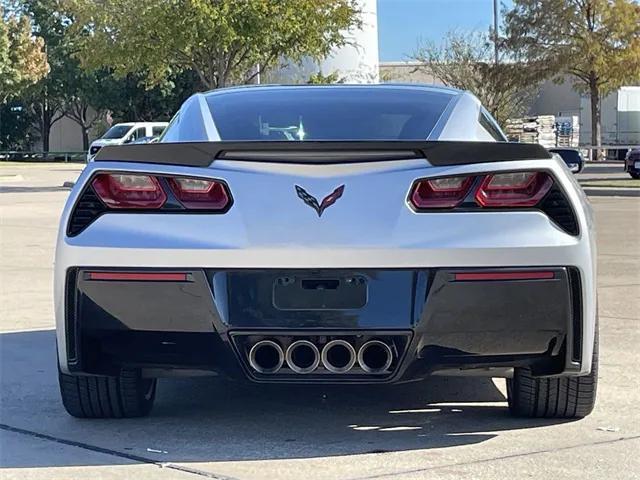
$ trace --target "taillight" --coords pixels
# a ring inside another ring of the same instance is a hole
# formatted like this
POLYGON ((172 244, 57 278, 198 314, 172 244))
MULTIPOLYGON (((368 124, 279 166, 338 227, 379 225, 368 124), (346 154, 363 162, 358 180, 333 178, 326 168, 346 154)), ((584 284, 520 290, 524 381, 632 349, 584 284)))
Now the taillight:
POLYGON ((99 197, 109 208, 120 209, 158 209, 163 206, 167 198, 157 178, 148 175, 130 174, 98 174, 91 184, 99 197))
POLYGON ((468 194, 473 182, 474 177, 466 176, 459 176, 457 177, 447 177, 435 179, 421 180, 416 183, 410 196, 412 204, 418 209, 441 208, 452 208, 458 206, 468 194))
POLYGON ((542 172, 513 172, 509 173, 502 173, 487 175, 482 182, 475 194, 475 199, 478 204, 484 207, 532 207, 539 203, 542 198, 547 194, 553 184, 553 181, 550 176, 542 172))
POLYGON ((222 183, 211 180, 181 177, 168 178, 168 182, 176 198, 183 204, 185 208, 192 209, 221 210, 225 209, 229 203, 229 197, 225 187, 222 183))

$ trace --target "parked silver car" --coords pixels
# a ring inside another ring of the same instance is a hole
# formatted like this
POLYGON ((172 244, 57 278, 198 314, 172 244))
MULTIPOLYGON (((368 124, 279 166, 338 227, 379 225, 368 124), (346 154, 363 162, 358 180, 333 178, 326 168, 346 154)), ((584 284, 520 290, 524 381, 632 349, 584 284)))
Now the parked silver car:
POLYGON ((496 123, 472 94, 447 88, 389 84, 371 85, 242 87, 195 95, 186 101, 157 144, 104 147, 78 179, 62 214, 55 259, 55 301, 61 394, 68 413, 78 417, 131 417, 149 414, 156 394, 157 375, 221 374, 254 382, 372 384, 414 381, 431 374, 505 376, 511 413, 532 417, 583 417, 591 412, 595 399, 598 357, 594 222, 588 201, 567 168, 539 145, 509 144, 496 123))

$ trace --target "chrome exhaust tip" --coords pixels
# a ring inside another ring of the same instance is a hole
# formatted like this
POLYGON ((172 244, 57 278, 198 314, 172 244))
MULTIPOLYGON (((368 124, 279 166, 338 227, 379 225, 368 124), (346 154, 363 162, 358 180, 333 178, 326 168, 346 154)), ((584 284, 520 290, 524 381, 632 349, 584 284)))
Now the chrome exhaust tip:
POLYGON ((367 373, 374 374, 384 372, 391 366, 393 359, 393 353, 389 345, 379 340, 370 340, 361 346, 358 352, 357 358, 359 366, 367 373))
POLYGON ((320 353, 317 347, 311 342, 307 340, 299 340, 292 343, 286 350, 286 362, 289 368, 296 373, 301 374, 307 374, 313 372, 320 365, 320 353))
POLYGON ((264 374, 270 374, 275 373, 280 370, 284 363, 284 353, 279 344, 271 340, 262 340, 253 345, 250 350, 248 356, 250 366, 259 373, 264 374))
POLYGON ((348 341, 337 339, 327 343, 322 350, 321 359, 324 368, 333 373, 346 373, 355 365, 356 359, 356 353, 354 348, 348 341))

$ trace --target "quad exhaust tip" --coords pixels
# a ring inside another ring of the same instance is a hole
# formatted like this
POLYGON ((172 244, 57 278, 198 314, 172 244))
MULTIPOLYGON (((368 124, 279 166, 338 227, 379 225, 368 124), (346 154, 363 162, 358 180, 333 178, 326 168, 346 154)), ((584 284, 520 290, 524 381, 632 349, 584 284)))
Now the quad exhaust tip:
POLYGON ((370 340, 362 345, 358 352, 357 358, 359 366, 367 373, 373 374, 385 372, 391 366, 393 359, 393 353, 388 344, 379 340, 370 340))
POLYGON ((294 342, 287 348, 285 357, 287 365, 293 372, 300 374, 307 374, 316 370, 320 363, 320 353, 317 347, 311 342, 307 340, 299 340, 294 342))
POLYGON ((272 374, 278 372, 284 364, 285 358, 284 352, 279 344, 271 340, 262 340, 253 345, 249 352, 249 363, 252 368, 259 373, 264 374, 272 374))
POLYGON ((266 338, 254 344, 249 351, 248 358, 251 368, 261 374, 274 374, 281 370, 285 363, 292 372, 299 374, 308 374, 314 372, 321 363, 326 370, 335 374, 343 374, 349 372, 357 363, 364 372, 370 374, 377 374, 387 372, 393 362, 393 351, 388 344, 380 340, 369 340, 360 347, 357 353, 351 343, 342 339, 336 339, 329 342, 325 345, 321 352, 315 344, 308 340, 298 340, 291 343, 285 352, 278 342, 266 338))
POLYGON ((346 373, 356 364, 356 353, 354 348, 348 341, 337 339, 327 343, 322 350, 321 359, 324 368, 333 373, 346 373))

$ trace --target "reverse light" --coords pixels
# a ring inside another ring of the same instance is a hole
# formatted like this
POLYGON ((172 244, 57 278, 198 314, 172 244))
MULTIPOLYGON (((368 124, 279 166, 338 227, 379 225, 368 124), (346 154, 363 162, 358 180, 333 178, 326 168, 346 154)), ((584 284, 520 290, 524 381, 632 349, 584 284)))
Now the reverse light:
POLYGON ((484 207, 532 207, 539 203, 552 187, 553 181, 550 176, 543 172, 512 172, 487 175, 482 182, 475 194, 475 199, 478 204, 484 207))
POLYGON ((442 208, 452 208, 458 206, 468 194, 473 182, 474 177, 470 176, 458 176, 433 179, 425 179, 417 182, 410 197, 411 201, 415 208, 419 209, 442 208))
POLYGON ((181 177, 168 178, 170 187, 177 199, 183 204, 185 208, 192 209, 221 210, 225 209, 229 203, 229 198, 225 186, 220 182, 209 180, 181 177))
POLYGON ((91 184, 99 197, 109 208, 120 209, 158 209, 163 206, 167 198, 157 178, 148 175, 128 174, 98 174, 91 184))

